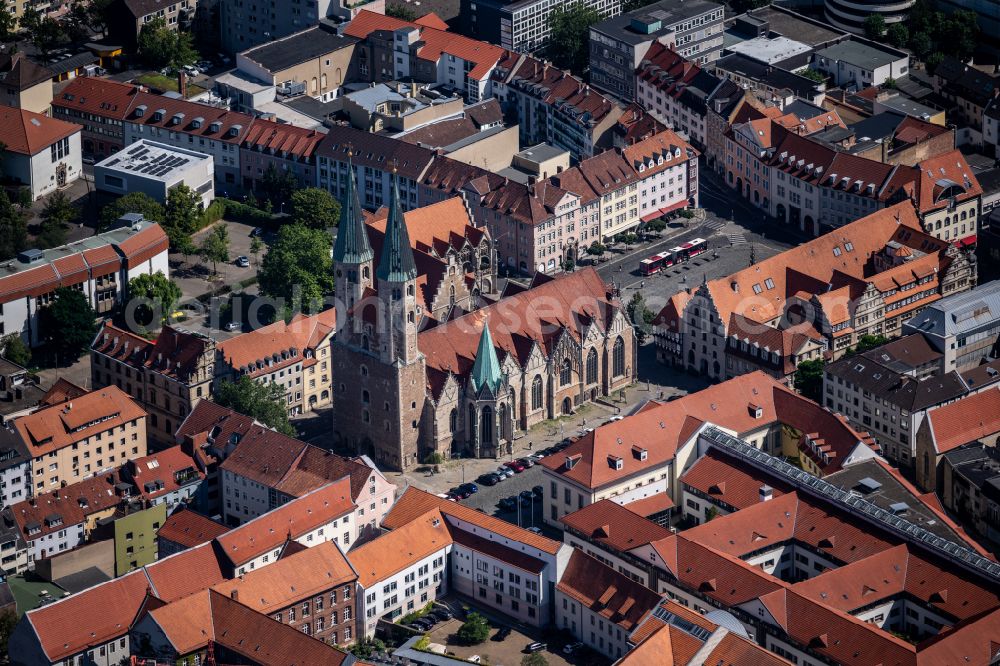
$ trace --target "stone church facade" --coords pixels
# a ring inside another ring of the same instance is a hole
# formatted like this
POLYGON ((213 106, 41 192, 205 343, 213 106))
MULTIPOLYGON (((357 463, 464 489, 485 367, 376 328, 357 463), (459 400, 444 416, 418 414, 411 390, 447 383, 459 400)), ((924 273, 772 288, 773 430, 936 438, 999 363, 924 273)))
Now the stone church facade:
POLYGON ((486 232, 470 226, 463 234, 465 253, 456 252, 461 268, 428 277, 427 247, 448 245, 427 239, 426 230, 439 215, 413 219, 404 217, 395 185, 382 232, 380 221, 366 225, 353 178, 347 188, 334 254, 334 264, 339 328, 332 347, 334 433, 339 446, 371 456, 380 467, 406 471, 436 452, 446 459, 456 455, 498 458, 511 451, 516 434, 542 421, 573 411, 578 405, 608 395, 634 381, 636 347, 634 333, 623 307, 593 268, 557 277, 537 276, 529 288, 513 287, 499 299, 490 298, 495 282, 486 232), (460 273, 464 275, 464 289, 447 277, 460 273))

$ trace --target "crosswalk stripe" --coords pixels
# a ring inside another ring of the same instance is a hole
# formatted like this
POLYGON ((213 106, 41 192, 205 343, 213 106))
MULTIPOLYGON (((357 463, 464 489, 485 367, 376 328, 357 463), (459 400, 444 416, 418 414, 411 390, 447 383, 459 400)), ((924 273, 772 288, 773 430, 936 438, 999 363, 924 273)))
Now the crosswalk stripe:
POLYGON ((742 234, 728 234, 727 237, 732 245, 739 245, 747 243, 745 236, 742 234))

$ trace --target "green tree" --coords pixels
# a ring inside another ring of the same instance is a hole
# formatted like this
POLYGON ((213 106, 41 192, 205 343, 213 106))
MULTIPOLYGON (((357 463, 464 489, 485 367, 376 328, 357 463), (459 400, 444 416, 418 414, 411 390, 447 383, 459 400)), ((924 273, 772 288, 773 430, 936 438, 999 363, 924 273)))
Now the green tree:
POLYGON ((941 51, 935 51, 929 54, 925 59, 925 64, 929 74, 933 74, 937 66, 944 60, 945 56, 941 51))
POLYGON ((297 181, 293 174, 287 171, 277 169, 272 162, 265 171, 260 182, 260 193, 272 206, 289 203, 298 185, 297 181))
POLYGON ((285 300, 287 308, 294 310, 302 308, 311 309, 319 304, 325 295, 333 291, 333 275, 330 249, 331 241, 328 233, 319 229, 313 229, 296 224, 281 227, 277 239, 269 248, 261 264, 258 275, 261 293, 272 298, 285 300), (301 303, 295 303, 297 294, 301 299, 301 303))
POLYGON ((392 17, 402 20, 412 22, 419 18, 416 11, 405 5, 391 4, 387 4, 385 12, 386 15, 392 17))
POLYGON ((0 616, 0 654, 7 654, 8 650, 9 639, 14 629, 18 622, 18 617, 16 612, 12 610, 5 610, 0 616))
POLYGON ((647 231, 655 233, 659 233, 666 229, 667 224, 666 221, 661 218, 656 218, 646 223, 646 227, 647 231))
POLYGON ((933 43, 930 36, 925 32, 914 32, 909 42, 909 48, 920 58, 926 58, 931 52, 933 48, 933 43))
POLYGON ((490 626, 488 620, 482 615, 476 612, 470 612, 467 617, 466 621, 461 625, 457 632, 458 639, 465 645, 473 645, 482 643, 489 638, 490 630, 490 626))
POLYGON ((973 55, 977 47, 979 34, 979 29, 976 11, 971 10, 958 10, 948 15, 946 20, 940 26, 940 32, 936 41, 945 53, 963 61, 969 60, 973 55))
POLYGON ((536 652, 531 654, 523 656, 521 662, 521 666, 548 666, 548 660, 540 653, 536 652))
POLYGON ((283 434, 294 437, 296 433, 289 421, 286 407, 285 388, 273 382, 261 383, 247 376, 242 376, 236 381, 221 381, 215 391, 215 402, 242 414, 249 416, 283 434))
POLYGON ((719 516, 718 508, 714 505, 710 505, 706 511, 706 522, 709 522, 715 518, 719 516))
POLYGON ((256 235, 252 237, 249 248, 250 253, 253 258, 255 268, 259 266, 258 259, 259 254, 264 250, 264 244, 260 237, 256 235))
POLYGON ((212 262, 213 266, 213 273, 217 274, 217 262, 227 262, 229 259, 229 241, 228 228, 223 224, 219 224, 210 231, 203 240, 199 252, 204 260, 212 262))
POLYGON ((164 227, 174 246, 182 236, 189 236, 199 228, 201 208, 200 209, 201 198, 194 190, 184 183, 173 188, 168 192, 164 214, 164 227))
POLYGON ((586 70, 589 60, 589 28, 600 21, 601 17, 598 11, 579 2, 567 8, 561 7, 550 13, 549 23, 550 35, 549 53, 556 66, 581 75, 586 70))
POLYGON ((0 41, 5 43, 13 41, 16 36, 16 32, 17 20, 6 5, 0 6, 0 41))
POLYGON ((30 364, 32 356, 30 349, 24 342, 19 333, 11 333, 1 339, 3 357, 10 361, 26 368, 30 364))
POLYGON ((607 250, 606 246, 595 240, 586 250, 587 254, 594 256, 599 258, 606 253, 607 250))
POLYGON ((898 48, 903 48, 910 42, 910 33, 905 23, 897 22, 890 25, 886 32, 886 40, 892 45, 898 48))
POLYGON ((191 64, 198 59, 198 54, 193 45, 191 35, 168 27, 164 18, 157 18, 143 25, 138 40, 138 54, 149 67, 157 68, 168 66, 176 68, 191 64))
POLYGON ((20 22, 20 26, 27 34, 28 38, 43 58, 47 60, 52 50, 67 39, 61 23, 57 20, 43 14, 37 9, 29 6, 23 13, 20 22))
POLYGON ((847 350, 847 354, 850 355, 864 352, 885 344, 889 341, 884 335, 873 335, 867 334, 860 337, 856 346, 847 350))
POLYGON ((188 261, 190 256, 198 253, 198 249, 189 235, 175 235, 175 237, 170 239, 170 243, 175 252, 179 253, 188 261))
POLYGON ((50 344, 59 361, 75 361, 88 348, 94 337, 96 330, 96 314, 87 299, 81 291, 68 287, 60 287, 54 292, 54 301, 40 310, 39 317, 44 339, 50 344))
POLYGON ((291 196, 291 210, 293 222, 314 229, 326 229, 336 225, 339 219, 340 211, 340 204, 329 192, 324 189, 312 187, 298 190, 291 196))
POLYGON ((380 653, 385 652, 386 648, 384 642, 377 638, 368 638, 363 636, 348 649, 355 656, 362 659, 369 659, 375 653, 380 653))
POLYGON ((637 291, 627 305, 626 309, 634 328, 636 337, 640 345, 643 344, 646 339, 652 332, 652 324, 655 319, 656 314, 647 307, 642 293, 637 291))
POLYGON ((182 293, 180 287, 164 275, 162 271, 158 271, 154 274, 141 274, 130 280, 128 286, 128 296, 132 299, 144 299, 155 304, 160 313, 160 321, 153 322, 153 309, 148 305, 140 305, 135 312, 138 325, 156 328, 170 317, 174 306, 181 297, 182 293))
POLYGON ((864 30, 865 34, 869 39, 878 40, 882 38, 886 30, 886 22, 884 16, 878 13, 868 14, 864 22, 864 30))
POLYGON ((100 229, 106 229, 113 225, 120 217, 128 213, 141 213, 146 220, 162 224, 165 220, 165 211, 163 206, 147 194, 140 192, 131 192, 104 206, 100 215, 100 229))
POLYGON ((14 206, 4 189, 0 188, 0 260, 4 261, 15 257, 17 253, 26 248, 28 243, 28 236, 27 217, 19 208, 14 206))
POLYGON ((826 81, 827 75, 817 70, 810 68, 795 72, 803 77, 819 83, 826 81))
POLYGON ((794 386, 802 395, 813 400, 818 403, 822 400, 822 396, 823 378, 825 363, 822 359, 816 359, 799 362, 794 377, 794 386))
POLYGON ((78 211, 64 192, 59 191, 52 195, 46 202, 40 214, 41 221, 40 230, 36 240, 37 246, 42 249, 57 247, 65 244, 67 237, 66 226, 78 217, 78 211))

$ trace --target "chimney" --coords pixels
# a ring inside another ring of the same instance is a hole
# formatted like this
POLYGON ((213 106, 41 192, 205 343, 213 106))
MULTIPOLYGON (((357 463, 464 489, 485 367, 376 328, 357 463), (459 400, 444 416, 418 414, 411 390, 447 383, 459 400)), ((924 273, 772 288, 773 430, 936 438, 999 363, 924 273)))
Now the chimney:
POLYGON ((178 91, 182 99, 187 99, 187 76, 186 72, 181 68, 178 72, 178 91))
POLYGON ((759 502, 765 502, 770 501, 773 497, 773 489, 769 486, 765 484, 759 488, 759 502))
MULTIPOLYGON (((231 599, 235 601, 238 601, 238 589, 233 589, 230 594, 231 599)), ((242 577, 241 575, 241 579, 242 581, 242 577)))

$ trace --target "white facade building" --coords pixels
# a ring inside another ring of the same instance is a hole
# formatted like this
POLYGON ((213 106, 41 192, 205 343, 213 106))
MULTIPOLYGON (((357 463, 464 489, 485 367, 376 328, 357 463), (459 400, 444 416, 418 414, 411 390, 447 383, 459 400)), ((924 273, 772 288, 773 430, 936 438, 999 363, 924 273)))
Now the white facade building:
POLYGON ((199 197, 202 208, 206 208, 214 198, 214 162, 211 155, 146 140, 142 140, 127 146, 123 150, 95 165, 94 178, 97 190, 122 195, 132 192, 143 192, 161 203, 165 203, 170 190, 180 185, 185 185, 192 189, 199 197))
POLYGON ((79 178, 82 172, 81 141, 82 126, 22 109, 0 106, 0 141, 4 145, 0 155, 0 165, 6 180, 28 187, 33 202, 68 185, 79 178))

